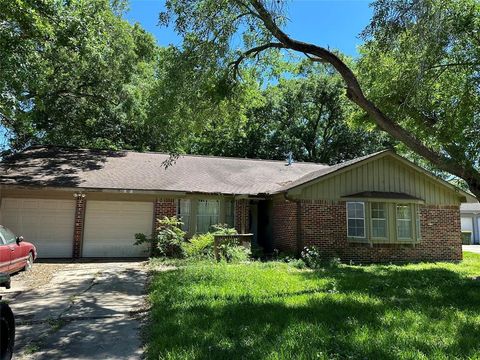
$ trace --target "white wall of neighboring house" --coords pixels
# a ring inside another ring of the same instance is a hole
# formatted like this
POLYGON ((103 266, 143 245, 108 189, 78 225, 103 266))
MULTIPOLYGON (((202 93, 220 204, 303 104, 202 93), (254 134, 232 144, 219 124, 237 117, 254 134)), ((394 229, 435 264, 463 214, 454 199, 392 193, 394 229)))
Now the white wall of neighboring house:
POLYGON ((472 244, 480 244, 480 204, 462 204, 461 209, 461 228, 462 232, 468 231, 472 233, 472 244))

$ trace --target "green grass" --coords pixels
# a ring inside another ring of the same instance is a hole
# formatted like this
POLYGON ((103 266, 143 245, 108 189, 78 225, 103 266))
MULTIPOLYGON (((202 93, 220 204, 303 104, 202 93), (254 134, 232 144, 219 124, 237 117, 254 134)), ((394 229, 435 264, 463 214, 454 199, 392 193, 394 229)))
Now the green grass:
POLYGON ((297 269, 285 263, 215 264, 191 263, 178 269, 155 273, 150 289, 150 300, 152 304, 151 322, 147 330, 147 353, 149 359, 400 359, 480 359, 480 280, 475 279, 480 273, 480 255, 465 253, 465 260, 460 264, 443 263, 396 266, 342 266, 314 271, 297 269))

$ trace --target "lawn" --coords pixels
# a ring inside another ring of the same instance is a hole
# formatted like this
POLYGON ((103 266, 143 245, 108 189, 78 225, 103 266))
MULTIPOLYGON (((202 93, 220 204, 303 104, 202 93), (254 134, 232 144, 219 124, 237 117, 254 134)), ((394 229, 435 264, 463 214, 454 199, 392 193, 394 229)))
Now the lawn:
POLYGON ((343 265, 314 271, 297 269, 285 263, 214 264, 206 263, 189 264, 170 271, 156 272, 150 285, 151 321, 146 332, 148 359, 436 359, 459 358, 480 359, 480 278, 480 255, 465 253, 462 264, 439 263, 396 266, 351 266, 343 265))

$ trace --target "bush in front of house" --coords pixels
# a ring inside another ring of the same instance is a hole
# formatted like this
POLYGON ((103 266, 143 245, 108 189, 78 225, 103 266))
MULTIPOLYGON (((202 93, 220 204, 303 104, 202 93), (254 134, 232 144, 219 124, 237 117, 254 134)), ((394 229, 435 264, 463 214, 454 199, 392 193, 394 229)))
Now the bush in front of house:
POLYGON ((186 234, 180 227, 184 224, 175 216, 171 217, 165 217, 162 219, 157 220, 157 227, 153 237, 148 237, 144 234, 136 234, 135 236, 136 240, 135 245, 139 245, 147 243, 152 245, 153 256, 162 256, 172 258, 180 258, 184 257, 184 253, 182 245, 186 234))
POLYGON ((203 234, 196 234, 190 239, 183 242, 182 246, 185 256, 189 258, 193 258, 214 259, 214 236, 211 232, 203 234))
POLYGON ((327 259, 322 254, 319 248, 313 246, 305 247, 301 253, 301 259, 304 263, 306 267, 313 269, 317 269, 327 267, 337 267, 340 263, 340 259, 335 257, 327 259))
MULTIPOLYGON (((186 257, 197 259, 206 259, 210 260, 214 259, 214 235, 236 235, 237 233, 236 229, 228 227, 226 224, 216 224, 211 227, 211 231, 207 233, 194 235, 191 239, 185 241, 182 245, 183 251, 186 257)), ((233 241, 229 242, 227 241, 219 246, 219 253, 221 260, 229 262, 239 262, 248 260, 251 254, 249 250, 233 241)))

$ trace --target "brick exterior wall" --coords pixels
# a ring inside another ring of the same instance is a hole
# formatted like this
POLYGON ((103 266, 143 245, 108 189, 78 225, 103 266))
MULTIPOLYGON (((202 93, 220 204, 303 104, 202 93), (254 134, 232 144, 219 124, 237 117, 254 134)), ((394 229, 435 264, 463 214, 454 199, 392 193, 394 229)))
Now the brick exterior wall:
POLYGON ((249 232, 249 199, 240 199, 235 201, 235 218, 234 222, 236 231, 241 234, 249 232))
POLYGON ((298 243, 297 232, 298 232, 297 225, 297 203, 284 201, 284 202, 273 202, 272 221, 272 230, 273 248, 289 252, 297 252, 298 243))
MULTIPOLYGON (((301 202, 301 209, 300 213, 302 246, 317 246, 325 256, 325 258, 338 257, 345 262, 352 261, 356 263, 388 262, 451 261, 458 261, 462 259, 462 254, 460 233, 460 214, 458 206, 422 206, 420 212, 420 217, 422 238, 419 243, 414 245, 406 244, 361 244, 349 242, 347 238, 345 203, 329 204, 322 202, 301 202)), ((295 219, 293 207, 288 203, 274 205, 274 242, 276 247, 281 250, 291 251, 297 242, 295 234, 290 226, 284 225, 295 219), (275 211, 279 212, 275 216, 275 211)))
POLYGON ((84 195, 79 193, 74 195, 75 197, 75 206, 74 229, 73 242, 72 257, 76 259, 80 258, 82 247, 83 236, 85 215, 86 201, 85 193, 84 195))
POLYGON ((177 213, 176 203, 175 199, 165 199, 161 198, 163 199, 156 199, 154 203, 154 222, 153 227, 154 225, 154 231, 156 228, 157 220, 162 219, 166 216, 167 217, 171 217, 176 215, 177 213))

